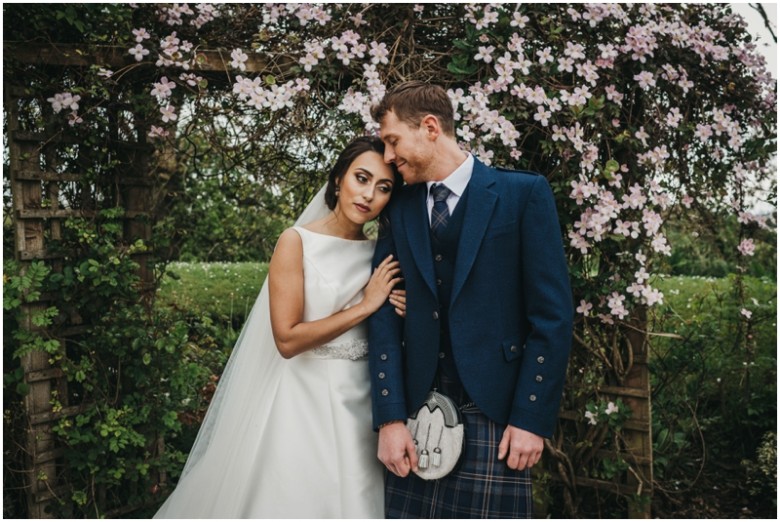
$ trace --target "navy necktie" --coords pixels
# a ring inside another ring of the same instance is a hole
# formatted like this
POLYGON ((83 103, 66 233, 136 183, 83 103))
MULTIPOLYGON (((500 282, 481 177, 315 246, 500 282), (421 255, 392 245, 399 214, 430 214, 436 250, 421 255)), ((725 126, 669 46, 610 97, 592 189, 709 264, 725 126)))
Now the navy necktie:
POLYGON ((444 184, 435 184, 431 186, 431 191, 434 201, 431 217, 431 227, 435 236, 439 237, 446 227, 450 216, 449 209, 447 203, 447 199, 451 192, 444 184))

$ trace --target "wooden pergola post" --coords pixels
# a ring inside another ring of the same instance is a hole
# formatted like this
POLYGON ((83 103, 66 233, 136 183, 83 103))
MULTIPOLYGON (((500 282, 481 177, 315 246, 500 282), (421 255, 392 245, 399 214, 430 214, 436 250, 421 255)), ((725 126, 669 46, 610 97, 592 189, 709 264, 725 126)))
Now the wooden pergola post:
MULTIPOLYGON (((25 446, 28 495, 28 517, 33 518, 46 518, 52 516, 46 509, 50 502, 62 492, 58 485, 59 469, 56 461, 62 454, 52 430, 55 419, 68 410, 66 382, 61 368, 50 366, 48 352, 32 351, 22 357, 21 364, 29 391, 23 400, 28 419, 25 446), (59 402, 56 412, 52 405, 52 398, 59 402)), ((24 264, 34 259, 48 258, 45 248, 46 221, 42 212, 45 199, 53 203, 48 210, 55 216, 59 211, 57 190, 40 169, 42 146, 35 138, 20 131, 18 118, 19 98, 14 90, 6 88, 4 98, 7 115, 9 162, 13 196, 13 207, 15 223, 15 258, 24 264), (47 188, 44 198, 44 184, 47 188)), ((46 308, 43 302, 22 305, 22 328, 34 332, 38 328, 32 324, 32 317, 46 308)), ((49 223, 51 236, 56 239, 60 234, 59 221, 49 223)))
POLYGON ((630 503, 628 515, 632 518, 651 518, 650 501, 653 491, 653 457, 650 378, 648 336, 646 332, 647 325, 646 310, 640 309, 638 316, 642 329, 628 331, 626 336, 632 355, 633 364, 627 374, 624 382, 626 390, 625 403, 631 408, 633 415, 632 421, 638 425, 641 429, 627 430, 624 436, 626 448, 633 458, 627 483, 636 488, 636 495, 648 500, 644 504, 630 503))

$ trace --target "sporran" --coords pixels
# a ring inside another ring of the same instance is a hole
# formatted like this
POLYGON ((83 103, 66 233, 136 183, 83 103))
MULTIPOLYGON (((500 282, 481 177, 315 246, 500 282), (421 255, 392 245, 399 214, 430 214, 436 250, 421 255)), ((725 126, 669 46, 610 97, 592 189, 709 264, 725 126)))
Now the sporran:
POLYGON ((416 413, 408 418, 406 424, 412 434, 418 457, 418 470, 416 474, 424 480, 434 480, 444 477, 452 471, 460 460, 465 444, 465 432, 459 409, 449 397, 435 391, 431 391, 426 400, 416 413))

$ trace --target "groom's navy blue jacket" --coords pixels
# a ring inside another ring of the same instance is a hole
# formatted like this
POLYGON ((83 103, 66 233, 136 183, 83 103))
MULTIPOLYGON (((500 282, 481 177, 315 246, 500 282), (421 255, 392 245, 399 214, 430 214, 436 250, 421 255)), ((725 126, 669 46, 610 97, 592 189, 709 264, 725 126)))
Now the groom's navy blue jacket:
MULTIPOLYGON (((500 424, 510 424, 545 437, 553 436, 572 339, 572 298, 554 198, 548 182, 542 175, 490 168, 476 159, 465 203, 465 214, 456 257, 453 285, 448 314, 452 352, 465 391, 483 413, 500 424)), ((369 365, 371 374, 374 427, 392 420, 404 419, 421 405, 434 383, 439 357, 441 326, 430 235, 425 183, 402 187, 388 208, 390 227, 378 240, 374 258, 374 267, 390 253, 400 261, 407 293, 407 318, 399 318, 388 302, 369 319, 369 365)))

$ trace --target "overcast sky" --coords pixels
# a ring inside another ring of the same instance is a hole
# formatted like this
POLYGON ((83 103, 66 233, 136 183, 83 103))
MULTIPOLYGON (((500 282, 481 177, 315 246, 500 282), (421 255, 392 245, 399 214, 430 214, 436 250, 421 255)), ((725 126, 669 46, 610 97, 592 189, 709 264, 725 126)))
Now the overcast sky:
MULTIPOLYGON (((733 10, 743 16, 748 23, 748 31, 756 37, 756 42, 759 50, 762 51, 767 60, 767 66, 775 81, 778 77, 777 46, 768 30, 762 17, 749 3, 732 3, 733 10)), ((772 29, 777 36, 777 3, 762 3, 765 10, 772 24, 772 29)))

